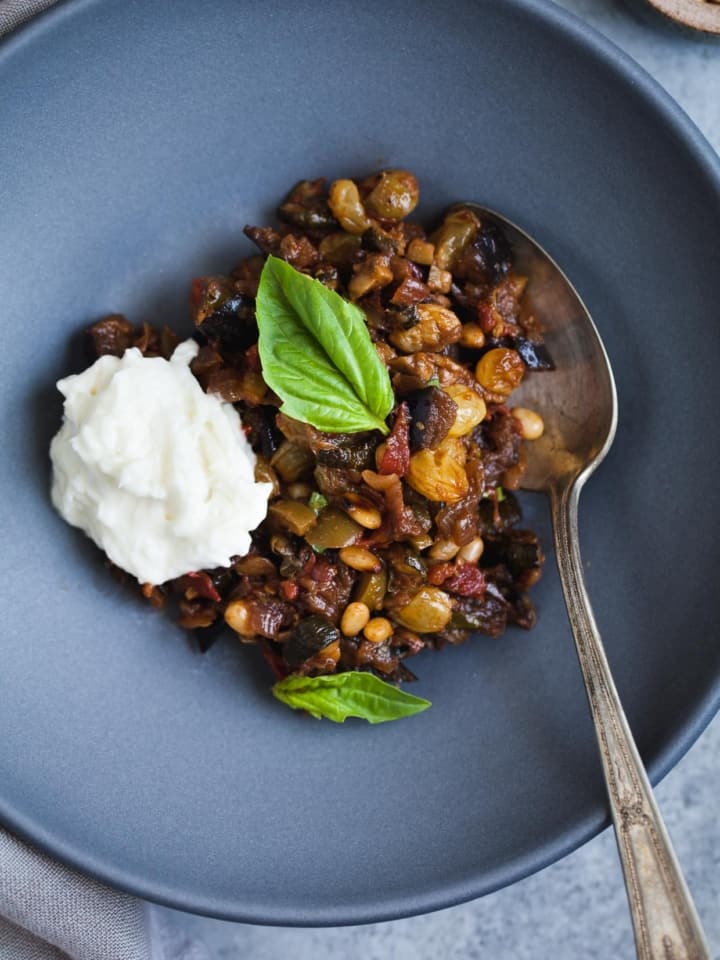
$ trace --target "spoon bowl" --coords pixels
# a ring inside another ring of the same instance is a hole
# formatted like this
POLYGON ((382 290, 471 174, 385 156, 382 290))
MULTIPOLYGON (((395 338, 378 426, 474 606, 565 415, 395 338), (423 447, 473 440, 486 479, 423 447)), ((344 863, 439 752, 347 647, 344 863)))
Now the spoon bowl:
POLYGON ((542 436, 526 445, 527 467, 522 486, 549 495, 558 569, 599 747, 633 924, 637 955, 642 960, 710 960, 703 932, 626 719, 614 683, 584 583, 578 533, 578 502, 581 488, 611 448, 617 425, 617 394, 609 360, 592 317, 568 279, 554 261, 531 237, 499 214, 476 204, 467 204, 485 223, 489 220, 500 226, 514 249, 517 270, 529 278, 526 293, 529 311, 541 322, 555 369, 527 377, 517 395, 523 404, 540 412, 546 425, 542 436))
POLYGON ((582 483, 591 475, 610 449, 616 432, 618 409, 615 383, 606 351, 588 310, 575 289, 555 261, 521 229, 496 212, 475 204, 464 204, 476 212, 483 221, 491 220, 499 226, 512 245, 517 272, 529 278, 524 298, 530 313, 541 319, 546 344, 554 363, 554 370, 527 377, 512 397, 523 405, 541 412, 545 423, 544 433, 539 439, 526 445, 527 469, 523 477, 523 488, 547 493, 570 482, 582 483))

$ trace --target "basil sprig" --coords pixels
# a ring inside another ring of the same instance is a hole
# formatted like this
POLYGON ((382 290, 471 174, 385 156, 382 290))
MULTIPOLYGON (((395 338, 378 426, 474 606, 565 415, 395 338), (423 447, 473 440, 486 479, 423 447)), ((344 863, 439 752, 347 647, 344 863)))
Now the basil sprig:
POLYGON ((374 724, 403 718, 423 711, 432 705, 430 701, 407 693, 369 673, 361 672, 346 672, 338 674, 324 675, 310 678, 294 675, 289 676, 273 685, 272 692, 275 697, 292 708, 305 710, 317 719, 324 717, 336 722, 343 722, 348 717, 358 717, 374 724))
POLYGON ((256 313, 259 331, 259 350, 264 380, 283 402, 282 409, 287 415, 329 433, 354 432, 376 429, 387 435, 385 420, 392 408, 394 399, 389 375, 370 338, 363 311, 320 282, 301 273, 279 258, 269 256, 263 268, 256 300, 256 313))

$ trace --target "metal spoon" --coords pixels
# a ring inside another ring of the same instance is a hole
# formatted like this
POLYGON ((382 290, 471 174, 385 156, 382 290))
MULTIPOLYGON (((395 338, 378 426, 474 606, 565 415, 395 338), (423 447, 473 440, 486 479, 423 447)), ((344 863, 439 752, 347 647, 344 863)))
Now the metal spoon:
POLYGON ((527 444, 528 468, 522 483, 526 489, 545 492, 550 500, 557 564, 599 746, 632 918, 637 954, 641 960, 709 960, 710 956, 702 928, 655 800, 615 687, 584 584, 578 534, 578 502, 581 489, 611 447, 617 424, 617 395, 608 357, 588 310, 562 271, 537 243, 505 218, 476 204, 462 204, 475 210, 482 220, 495 220, 513 245, 518 271, 529 278, 527 296, 546 333, 546 341, 557 369, 528 377, 522 388, 522 402, 541 413, 545 422, 544 436, 527 444))

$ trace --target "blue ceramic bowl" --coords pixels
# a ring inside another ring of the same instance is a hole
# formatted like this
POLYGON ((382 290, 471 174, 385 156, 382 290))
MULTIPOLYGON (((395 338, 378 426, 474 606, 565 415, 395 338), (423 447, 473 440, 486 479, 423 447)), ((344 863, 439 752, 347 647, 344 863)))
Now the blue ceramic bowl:
MULTIPOLYGON (((188 329, 186 301, 191 276, 224 270, 247 252, 242 225, 267 222, 279 197, 300 177, 360 175, 387 164, 416 172, 423 190, 419 216, 429 218, 450 202, 470 198, 502 211, 540 240, 569 274, 594 315, 615 367, 621 406, 620 428, 612 453, 583 496, 581 530, 591 596, 632 727, 655 780, 668 770, 708 722, 718 704, 720 668, 716 601, 720 352, 716 317, 720 294, 720 173, 716 156, 680 111, 638 67, 572 17, 541 0, 350 3, 160 0, 68 0, 11 37, 0 49, 0 278, 2 293, 2 606, 0 693, 0 819, 67 862, 137 894, 186 909, 247 921, 293 924, 357 923, 430 910, 483 894, 542 867, 599 831, 608 820, 599 761, 552 558, 535 594, 541 615, 537 628, 419 658, 417 692, 434 700, 431 711, 397 724, 336 726, 291 713, 269 696, 270 677, 256 650, 222 641, 203 658, 165 616, 140 605, 107 574, 95 549, 54 514, 48 499, 48 443, 61 418, 54 380, 79 365, 78 331, 111 310, 188 329)), ((550 544, 546 503, 527 497, 527 522, 550 544)))

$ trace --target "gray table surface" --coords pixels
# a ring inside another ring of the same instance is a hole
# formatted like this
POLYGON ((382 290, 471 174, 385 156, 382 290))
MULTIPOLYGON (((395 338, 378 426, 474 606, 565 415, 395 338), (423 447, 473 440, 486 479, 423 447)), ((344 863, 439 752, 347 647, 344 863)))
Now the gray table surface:
MULTIPOLYGON (((153 907, 151 911, 159 960, 299 960, 327 960, 338 957, 350 960, 474 960, 526 960, 551 957, 555 960, 616 960, 634 957, 632 938, 613 835, 607 831, 564 860, 523 881, 480 900, 429 915, 361 927, 303 930, 248 926, 211 920, 153 907)), ((639 20, 621 0, 558 0, 562 6, 583 17, 643 65, 683 107, 720 153, 720 42, 706 41, 639 20)), ((720 720, 715 720, 688 754, 657 788, 657 795, 685 871, 715 957, 720 957, 720 826, 718 816, 720 789, 720 720)))

